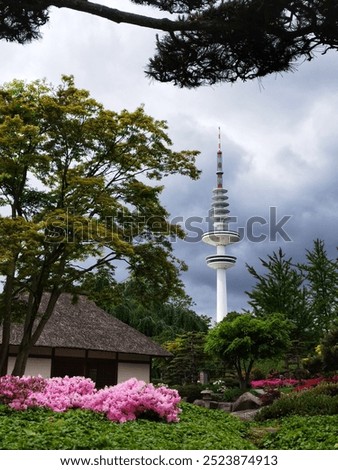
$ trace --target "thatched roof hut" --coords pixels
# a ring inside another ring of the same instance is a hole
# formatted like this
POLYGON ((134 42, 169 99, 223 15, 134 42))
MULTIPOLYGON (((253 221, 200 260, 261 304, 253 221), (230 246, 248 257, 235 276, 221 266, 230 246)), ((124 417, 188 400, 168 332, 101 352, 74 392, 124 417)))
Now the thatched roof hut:
MULTIPOLYGON (((53 376, 58 375, 82 375, 89 376, 98 382, 100 386, 120 382, 128 375, 150 380, 151 360, 155 357, 164 357, 172 355, 159 345, 138 331, 105 312, 85 296, 78 296, 75 300, 71 294, 64 293, 60 296, 53 313, 31 353, 26 370, 26 374, 37 374, 53 376)), ((11 332, 11 342, 8 371, 14 362, 16 352, 22 336, 22 325, 14 325, 11 332)), ((48 298, 47 294, 42 301, 42 308, 46 305, 48 298)))

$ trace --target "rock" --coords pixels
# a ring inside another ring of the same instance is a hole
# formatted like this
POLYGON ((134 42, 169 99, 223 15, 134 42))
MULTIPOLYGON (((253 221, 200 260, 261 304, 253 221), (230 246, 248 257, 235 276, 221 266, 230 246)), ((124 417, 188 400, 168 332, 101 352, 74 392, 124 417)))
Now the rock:
POLYGON ((233 409, 232 408, 233 403, 231 402, 219 402, 218 407, 219 409, 225 411, 225 412, 229 412, 233 409))
POLYGON ((204 407, 207 405, 205 403, 204 400, 200 399, 196 399, 193 403, 193 405, 204 407))
POLYGON ((232 409, 233 412, 245 410, 251 410, 259 408, 263 405, 260 399, 251 393, 250 392, 246 392, 240 396, 233 404, 232 409))
POLYGON ((235 416, 240 419, 244 421, 252 421, 254 420, 254 416, 258 413, 259 409, 251 409, 249 410, 245 410, 233 412, 230 414, 233 416, 235 416))
POLYGON ((212 409, 219 409, 219 402, 215 401, 210 401, 209 404, 209 408, 212 409))

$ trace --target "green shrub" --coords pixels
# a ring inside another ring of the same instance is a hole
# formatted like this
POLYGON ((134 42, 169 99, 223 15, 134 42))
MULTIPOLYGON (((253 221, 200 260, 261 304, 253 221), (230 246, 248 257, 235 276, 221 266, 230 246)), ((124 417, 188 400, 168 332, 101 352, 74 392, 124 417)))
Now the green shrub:
POLYGON ((313 355, 303 359, 303 365, 309 372, 312 376, 316 374, 321 373, 323 370, 323 361, 321 356, 317 355, 313 355))
POLYGON ((176 389, 181 397, 185 399, 188 403, 192 403, 197 399, 202 399, 201 391, 202 391, 209 387, 207 385, 199 384, 188 384, 184 385, 175 385, 170 387, 176 389))
POLYGON ((338 383, 334 383, 322 382, 316 386, 311 389, 307 391, 307 393, 315 395, 322 395, 320 394, 327 395, 333 397, 338 395, 338 383))
POLYGON ((254 367, 251 372, 251 380, 262 380, 266 378, 266 373, 261 369, 257 367, 254 367))
POLYGON ((224 383, 225 386, 229 388, 237 388, 239 385, 239 383, 237 375, 231 370, 227 370, 224 374, 223 378, 222 379, 224 383))
POLYGON ((222 397, 222 401, 229 402, 231 402, 236 401, 239 396, 243 394, 243 390, 237 387, 238 388, 229 388, 224 391, 222 397))
POLYGON ((269 406, 263 408, 256 414, 255 419, 257 421, 263 421, 269 419, 280 418, 291 415, 333 415, 338 413, 338 396, 331 397, 327 394, 322 393, 322 394, 315 393, 311 390, 298 393, 294 392, 282 397, 274 402, 269 406))

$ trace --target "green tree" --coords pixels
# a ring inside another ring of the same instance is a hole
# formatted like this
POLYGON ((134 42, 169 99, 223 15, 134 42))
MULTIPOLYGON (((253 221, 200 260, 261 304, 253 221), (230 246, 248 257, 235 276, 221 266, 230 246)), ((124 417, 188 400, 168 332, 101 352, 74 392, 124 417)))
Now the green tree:
POLYGON ((39 28, 49 20, 49 7, 66 8, 104 18, 116 23, 125 23, 162 31, 166 34, 157 38, 155 57, 151 58, 146 73, 157 80, 165 82, 171 81, 181 86, 192 87, 219 82, 233 82, 238 79, 245 80, 261 77, 271 73, 277 73, 294 70, 294 65, 304 59, 309 60, 314 59, 316 51, 324 53, 329 49, 338 50, 338 5, 336 0, 170 0, 130 0, 136 4, 154 7, 167 13, 165 18, 146 16, 119 10, 86 0, 16 0, 0 0, 0 38, 23 43, 39 37, 39 28))
MULTIPOLYGON (((84 274, 104 265, 114 266, 118 260, 124 260, 132 266, 137 264, 134 258, 141 260, 148 252, 137 247, 150 245, 161 254, 160 260, 173 259, 168 236, 184 236, 182 230, 168 222, 168 213, 161 204, 159 197, 163 187, 153 183, 166 175, 179 173, 196 179, 198 175, 194 162, 197 151, 173 152, 165 121, 156 121, 146 114, 141 106, 133 112, 123 110, 119 114, 106 109, 89 95, 88 91, 75 88, 73 77, 63 77, 60 85, 55 87, 44 81, 36 81, 29 84, 16 80, 0 88, 0 203, 9 214, 0 217, 0 274, 6 277, 1 298, 1 319, 3 330, 0 364, 2 368, 6 360, 14 299, 25 293, 28 306, 23 321, 24 332, 13 373, 19 375, 24 373, 28 353, 39 337, 52 312, 61 292, 73 289, 81 280, 84 274), (50 292, 48 304, 45 310, 39 312, 43 292, 50 292)), ((179 269, 173 271, 178 277, 179 269)))
POLYGON ((261 275, 254 267, 247 265, 248 271, 256 279, 256 284, 251 291, 245 292, 249 297, 249 304, 252 308, 255 316, 264 318, 276 312, 283 314, 289 320, 293 327, 291 332, 292 348, 290 352, 298 361, 303 353, 311 348, 317 340, 314 328, 314 321, 312 313, 307 304, 306 297, 306 291, 304 285, 304 277, 296 266, 292 262, 292 258, 287 258, 281 249, 269 256, 267 260, 260 259, 261 264, 265 271, 261 275))
POLYGON ((228 321, 225 319, 210 330, 207 336, 205 349, 207 353, 213 354, 227 365, 233 367, 236 371, 240 386, 243 390, 250 387, 250 374, 255 361, 273 357, 279 357, 286 351, 290 344, 289 334, 291 327, 290 323, 282 314, 272 314, 264 318, 257 318, 249 313, 239 315, 228 321))
POLYGON ((314 243, 312 251, 308 250, 306 252, 307 263, 300 264, 299 266, 305 277, 307 284, 307 297, 309 308, 311 309, 315 328, 318 332, 319 339, 323 334, 328 332, 333 322, 338 317, 338 265, 337 260, 329 260, 325 247, 324 241, 317 239, 314 243))
POLYGON ((198 382, 200 371, 205 370, 207 359, 207 355, 204 350, 205 346, 206 333, 200 332, 188 332, 178 336, 173 340, 165 343, 165 348, 174 355, 172 358, 166 360, 166 364, 162 364, 162 372, 163 380, 172 384, 189 384, 198 382))

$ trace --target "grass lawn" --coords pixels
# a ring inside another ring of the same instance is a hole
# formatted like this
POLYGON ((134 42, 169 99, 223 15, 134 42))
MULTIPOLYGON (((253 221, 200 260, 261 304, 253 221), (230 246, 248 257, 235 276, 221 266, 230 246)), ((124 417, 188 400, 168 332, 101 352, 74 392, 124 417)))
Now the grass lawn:
POLYGON ((167 423, 143 419, 122 424, 110 423, 105 417, 89 411, 79 410, 70 410, 64 413, 57 413, 41 409, 33 409, 22 412, 13 411, 5 406, 0 406, 0 450, 29 449, 42 450, 51 449, 103 449, 120 450, 124 449, 177 450, 198 449, 212 450, 225 449, 230 450, 273 449, 333 449, 338 447, 337 431, 338 427, 338 416, 291 417, 262 423, 246 423, 221 411, 210 410, 183 403, 179 423, 167 423))

